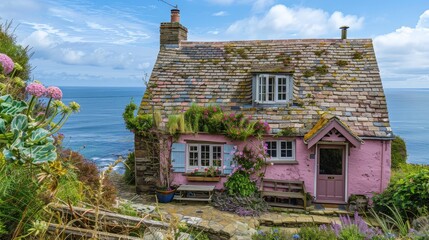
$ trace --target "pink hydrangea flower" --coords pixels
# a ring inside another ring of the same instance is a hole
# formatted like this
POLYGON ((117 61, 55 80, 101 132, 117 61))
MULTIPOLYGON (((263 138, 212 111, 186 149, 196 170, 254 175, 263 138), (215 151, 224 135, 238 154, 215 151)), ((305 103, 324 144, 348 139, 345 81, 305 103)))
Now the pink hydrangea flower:
POLYGON ((61 100, 63 93, 62 95, 62 91, 59 88, 54 86, 51 86, 46 89, 46 93, 47 97, 48 97, 52 98, 56 100, 61 100))
POLYGON ((0 64, 2 65, 4 74, 9 74, 14 68, 14 63, 12 59, 8 56, 6 54, 0 53, 0 64))
POLYGON ((46 89, 42 84, 38 83, 30 83, 26 88, 26 92, 36 97, 41 97, 45 95, 46 91, 46 89))

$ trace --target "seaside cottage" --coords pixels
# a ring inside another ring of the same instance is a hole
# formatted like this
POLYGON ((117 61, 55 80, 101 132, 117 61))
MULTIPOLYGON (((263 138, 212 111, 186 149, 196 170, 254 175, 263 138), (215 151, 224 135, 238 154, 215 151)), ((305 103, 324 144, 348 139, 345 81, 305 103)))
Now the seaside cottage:
MULTIPOLYGON (((347 27, 342 28, 342 36, 338 39, 306 39, 215 42, 193 42, 187 40, 187 28, 180 24, 179 10, 171 10, 171 22, 160 23, 160 50, 150 78, 151 94, 146 93, 140 106, 139 113, 150 113, 154 110, 160 111, 165 123, 169 114, 174 114, 187 109, 193 104, 204 106, 220 106, 225 112, 237 114, 241 113, 255 120, 263 120, 269 124, 270 132, 262 136, 270 158, 265 174, 266 178, 282 180, 300 180, 304 182, 306 191, 313 195, 318 202, 345 203, 351 194, 364 194, 369 196, 373 193, 382 191, 388 186, 391 170, 391 141, 393 137, 389 122, 386 101, 371 39, 347 39, 347 27)), ((250 138, 245 141, 232 141, 223 134, 198 133, 194 134, 181 134, 172 145, 171 155, 173 172, 173 184, 190 184, 215 185, 219 190, 227 178, 222 176, 219 182, 188 182, 187 173, 215 165, 214 160, 221 160, 223 175, 231 173, 231 152, 235 146, 239 149, 257 140, 250 138)), ((148 187, 145 179, 159 172, 159 156, 148 156, 141 143, 143 139, 136 135, 135 146, 137 192, 146 191, 148 187)))

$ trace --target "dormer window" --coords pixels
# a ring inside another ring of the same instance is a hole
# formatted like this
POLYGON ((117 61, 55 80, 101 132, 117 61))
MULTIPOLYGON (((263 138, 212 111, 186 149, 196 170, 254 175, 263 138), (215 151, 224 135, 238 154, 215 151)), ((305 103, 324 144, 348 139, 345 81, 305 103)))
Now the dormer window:
POLYGON ((256 76, 256 84, 254 85, 256 89, 255 94, 255 102, 264 104, 267 103, 269 104, 274 103, 284 103, 289 102, 292 98, 292 90, 293 86, 292 77, 288 75, 260 74, 256 76))

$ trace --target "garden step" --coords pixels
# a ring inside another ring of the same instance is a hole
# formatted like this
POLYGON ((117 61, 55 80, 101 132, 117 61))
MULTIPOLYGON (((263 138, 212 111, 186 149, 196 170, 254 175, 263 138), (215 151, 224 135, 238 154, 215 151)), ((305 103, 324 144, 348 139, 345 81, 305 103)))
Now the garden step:
POLYGON ((300 227, 304 225, 323 225, 323 224, 327 225, 332 223, 332 222, 336 223, 340 222, 338 217, 330 217, 324 216, 314 215, 282 214, 284 215, 278 214, 267 214, 260 217, 259 222, 261 226, 280 227, 300 227))

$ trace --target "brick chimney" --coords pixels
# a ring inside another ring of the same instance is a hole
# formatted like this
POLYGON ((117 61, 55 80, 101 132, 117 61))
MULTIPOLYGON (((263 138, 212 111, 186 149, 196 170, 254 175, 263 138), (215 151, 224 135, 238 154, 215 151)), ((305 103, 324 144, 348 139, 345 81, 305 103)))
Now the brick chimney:
POLYGON ((187 40, 187 32, 188 32, 187 28, 180 24, 180 10, 178 9, 172 9, 171 12, 171 21, 169 22, 165 22, 161 23, 160 30, 160 47, 163 48, 178 48, 179 46, 180 41, 185 40, 187 40))

